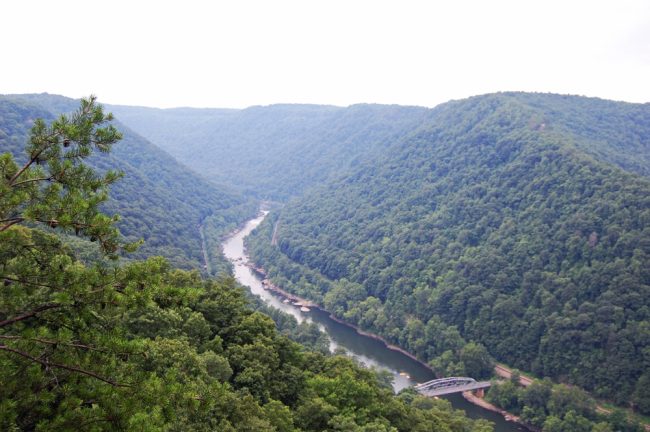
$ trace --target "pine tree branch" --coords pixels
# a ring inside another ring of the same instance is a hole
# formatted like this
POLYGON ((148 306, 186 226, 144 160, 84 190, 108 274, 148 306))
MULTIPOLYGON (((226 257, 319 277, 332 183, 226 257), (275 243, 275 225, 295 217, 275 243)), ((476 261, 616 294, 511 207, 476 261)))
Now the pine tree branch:
POLYGON ((4 276, 0 275, 0 279, 5 279, 13 282, 17 282, 23 284, 48 288, 55 290, 59 288, 49 285, 32 282, 25 280, 14 278, 8 276, 4 276))
POLYGON ((23 184, 40 181, 46 181, 51 180, 54 178, 51 176, 49 177, 42 177, 31 179, 24 180, 13 184, 12 187, 15 187, 23 184))
POLYGON ((18 177, 24 173, 38 158, 43 151, 45 149, 42 149, 33 157, 9 180, 8 185, 12 187, 13 187, 14 183, 18 177))
POLYGON ((8 183, 9 186, 13 187, 15 182, 33 163, 37 161, 41 154, 47 149, 58 142, 57 138, 63 134, 61 132, 57 132, 51 134, 45 138, 45 143, 42 147, 17 173, 12 176, 8 183))
POLYGON ((2 350, 14 353, 49 368, 53 367, 78 373, 89 376, 116 387, 131 387, 130 385, 118 383, 109 379, 103 377, 93 372, 79 368, 62 364, 54 363, 34 357, 29 354, 12 348, 5 345, 0 345, 0 350, 2 350))
MULTIPOLYGON (((104 353, 108 353, 110 351, 100 349, 92 346, 78 343, 70 342, 64 342, 60 341, 43 339, 39 338, 25 338, 21 336, 7 335, 0 335, 0 339, 15 340, 21 340, 41 343, 43 344, 57 346, 63 346, 84 349, 84 350, 93 351, 104 353)), ((120 354, 125 354, 123 353, 117 353, 120 354)))
MULTIPOLYGON (((25 341, 36 342, 57 347, 59 346, 75 348, 102 353, 103 354, 110 354, 111 351, 84 344, 72 342, 65 342, 54 340, 50 340, 39 338, 27 338, 15 335, 0 335, 0 339, 19 341, 25 341)), ((113 352, 113 354, 120 356, 127 356, 133 354, 140 355, 144 355, 144 352, 136 352, 136 353, 125 351, 123 352, 113 352)))
MULTIPOLYGON (((55 348, 59 346, 75 348, 107 354, 111 354, 111 351, 84 344, 72 342, 64 342, 55 340, 51 340, 39 338, 26 338, 21 336, 11 335, 0 335, 0 339, 25 341, 43 343, 41 344, 51 345, 55 347, 55 348)), ((122 356, 133 354, 133 353, 124 351, 126 352, 114 352, 115 355, 122 356)))
POLYGON ((6 220, 11 222, 1 227, 0 228, 0 232, 2 232, 14 225, 23 221, 24 221, 24 218, 20 217, 15 218, 6 220))
MULTIPOLYGON (((16 218, 11 218, 0 220, 0 223, 10 222, 0 228, 0 232, 4 231, 13 225, 25 221, 25 217, 14 217, 16 218)), ((73 228, 81 229, 88 228, 93 228, 97 225, 92 224, 88 224, 80 222, 72 222, 71 224, 73 228)), ((37 219, 36 221, 48 224, 55 223, 59 223, 54 219, 37 219)))
POLYGON ((58 308, 64 306, 59 303, 51 303, 49 304, 43 305, 29 312, 23 314, 0 322, 0 327, 4 327, 26 319, 36 316, 37 314, 47 310, 58 308))
POLYGON ((0 224, 1 223, 12 221, 23 219, 21 217, 15 216, 17 217, 13 217, 5 219, 0 220, 0 224))

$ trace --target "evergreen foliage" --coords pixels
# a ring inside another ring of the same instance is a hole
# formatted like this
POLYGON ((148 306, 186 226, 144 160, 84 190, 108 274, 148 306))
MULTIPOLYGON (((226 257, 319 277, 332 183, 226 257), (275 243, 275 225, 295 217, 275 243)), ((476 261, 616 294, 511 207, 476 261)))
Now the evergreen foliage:
POLYGON ((112 121, 112 116, 104 114, 101 106, 95 103, 95 98, 81 100, 81 107, 69 117, 62 115, 48 126, 43 119, 37 119, 32 127, 30 140, 26 149, 27 159, 23 166, 17 165, 10 154, 3 154, 0 160, 0 233, 15 225, 36 222, 64 230, 74 230, 76 234, 82 234, 99 243, 103 252, 112 255, 117 251, 118 232, 111 224, 118 220, 98 213, 98 206, 107 199, 107 188, 121 176, 116 171, 108 171, 100 177, 81 162, 95 150, 108 153, 112 145, 123 137, 113 125, 105 123, 112 121))

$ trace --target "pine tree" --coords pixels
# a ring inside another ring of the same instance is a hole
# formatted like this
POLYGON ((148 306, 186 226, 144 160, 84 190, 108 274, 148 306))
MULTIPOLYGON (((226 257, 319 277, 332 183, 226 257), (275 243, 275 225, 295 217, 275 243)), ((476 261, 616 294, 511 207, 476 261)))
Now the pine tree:
POLYGON ((138 300, 138 288, 146 286, 129 269, 102 265, 88 267, 77 261, 69 248, 47 229, 72 232, 97 242, 106 256, 115 258, 120 249, 132 250, 136 245, 120 245, 118 229, 113 225, 118 219, 101 213, 98 206, 107 199, 107 187, 121 177, 111 170, 100 176, 82 162, 96 150, 107 153, 121 136, 94 97, 82 100, 79 110, 69 116, 63 115, 49 125, 40 119, 35 121, 27 148, 26 162, 19 166, 10 154, 0 154, 0 382, 0 430, 18 425, 31 430, 41 418, 59 418, 51 411, 54 405, 67 413, 60 418, 73 422, 85 417, 74 413, 80 409, 91 408, 98 395, 111 393, 101 386, 112 388, 129 387, 129 378, 115 366, 123 357, 139 351, 138 341, 127 341, 111 318, 127 304, 138 300))
MULTIPOLYGON (((114 257, 119 247, 119 234, 114 225, 119 216, 106 216, 99 211, 99 205, 107 199, 108 186, 120 178, 122 173, 109 170, 102 175, 97 174, 82 162, 96 150, 106 153, 123 136, 110 122, 113 118, 111 114, 105 114, 102 106, 96 103, 96 98, 92 96, 87 99, 82 99, 80 108, 70 116, 62 115, 48 126, 41 118, 35 121, 26 150, 28 160, 20 167, 9 153, 0 155, 0 233, 17 224, 36 223, 86 236, 92 241, 98 241, 104 252, 114 257)), ((134 245, 126 245, 129 250, 134 245)))

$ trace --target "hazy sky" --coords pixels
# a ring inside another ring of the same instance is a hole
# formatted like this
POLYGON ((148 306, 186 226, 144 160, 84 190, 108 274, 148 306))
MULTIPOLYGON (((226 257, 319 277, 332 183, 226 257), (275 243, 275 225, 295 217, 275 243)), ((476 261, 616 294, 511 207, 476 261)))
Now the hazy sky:
POLYGON ((359 1, 355 0, 245 1, 137 1, 1 0, 0 5, 0 93, 46 92, 78 97, 94 93, 105 103, 156 106, 238 107, 284 102, 346 105, 362 102, 433 106, 444 101, 495 91, 518 90, 577 94, 637 102, 650 102, 650 0, 575 1, 571 0, 463 1, 359 1))

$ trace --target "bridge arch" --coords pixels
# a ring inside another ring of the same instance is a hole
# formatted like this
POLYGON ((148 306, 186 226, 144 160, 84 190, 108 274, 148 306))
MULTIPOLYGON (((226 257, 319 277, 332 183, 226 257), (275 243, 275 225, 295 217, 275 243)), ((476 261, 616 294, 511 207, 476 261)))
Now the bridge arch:
POLYGON ((472 390, 484 389, 485 388, 490 387, 491 383, 488 381, 478 382, 474 379, 469 377, 447 377, 433 380, 414 386, 415 390, 426 396, 436 396, 472 390))

